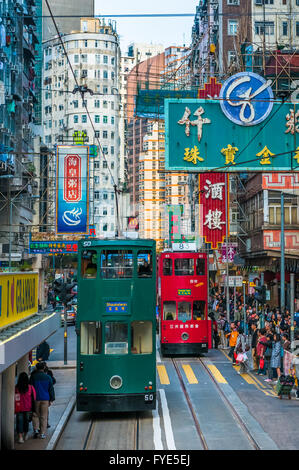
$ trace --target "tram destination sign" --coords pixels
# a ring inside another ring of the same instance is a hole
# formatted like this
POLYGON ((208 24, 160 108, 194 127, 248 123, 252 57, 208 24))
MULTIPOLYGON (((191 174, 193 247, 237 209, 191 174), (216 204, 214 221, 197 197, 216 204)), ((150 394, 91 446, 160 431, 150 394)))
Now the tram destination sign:
POLYGON ((229 107, 226 100, 225 106, 220 105, 221 100, 184 99, 180 100, 168 99, 165 103, 165 170, 198 172, 211 171, 232 172, 299 171, 299 117, 299 106, 292 103, 271 102, 271 107, 268 102, 264 109, 266 118, 262 119, 262 110, 259 108, 255 116, 255 108, 250 107, 251 101, 235 102, 229 107))

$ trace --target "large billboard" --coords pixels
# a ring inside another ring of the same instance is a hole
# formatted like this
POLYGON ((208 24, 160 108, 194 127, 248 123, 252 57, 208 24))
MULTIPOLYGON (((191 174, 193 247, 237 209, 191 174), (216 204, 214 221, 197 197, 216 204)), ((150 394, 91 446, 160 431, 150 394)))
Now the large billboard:
POLYGON ((57 146, 56 186, 56 234, 81 234, 83 235, 88 233, 89 208, 89 147, 81 145, 79 146, 57 146))
POLYGON ((297 136, 299 132, 299 105, 274 100, 270 82, 255 74, 247 72, 243 72, 230 77, 222 86, 219 99, 213 100, 195 99, 165 100, 165 170, 201 172, 206 171, 244 172, 289 171, 299 171, 299 140, 297 136))
POLYGON ((0 274, 0 330, 5 327, 24 319, 38 312, 38 274, 31 272, 32 273, 0 274))

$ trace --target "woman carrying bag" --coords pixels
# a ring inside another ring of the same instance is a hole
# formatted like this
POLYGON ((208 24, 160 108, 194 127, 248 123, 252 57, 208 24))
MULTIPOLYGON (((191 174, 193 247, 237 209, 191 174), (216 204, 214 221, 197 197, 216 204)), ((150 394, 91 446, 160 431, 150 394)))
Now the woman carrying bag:
POLYGON ((32 414, 34 405, 34 401, 36 398, 36 394, 35 390, 33 386, 29 384, 29 378, 26 372, 22 372, 19 376, 15 390, 15 403, 16 425, 16 431, 18 435, 18 443, 24 443, 28 436, 29 427, 29 423, 32 419, 32 414))

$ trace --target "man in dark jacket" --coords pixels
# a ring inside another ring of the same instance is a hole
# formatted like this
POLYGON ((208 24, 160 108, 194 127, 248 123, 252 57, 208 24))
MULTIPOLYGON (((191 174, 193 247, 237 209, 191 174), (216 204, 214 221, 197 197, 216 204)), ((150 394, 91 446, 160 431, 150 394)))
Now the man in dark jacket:
POLYGON ((36 359, 39 361, 47 361, 49 357, 50 353, 50 349, 49 344, 45 341, 44 341, 37 347, 36 352, 36 359))
POLYGON ((251 351, 253 363, 253 371, 256 371, 256 373, 259 369, 258 359, 256 351, 257 344, 258 338, 258 334, 257 325, 254 321, 251 325, 252 336, 251 343, 251 351))
POLYGON ((33 414, 32 421, 34 432, 34 437, 39 437, 44 440, 45 436, 47 426, 48 408, 55 399, 55 396, 53 384, 51 377, 45 373, 45 364, 42 362, 36 364, 36 369, 31 373, 30 383, 34 386, 36 393, 36 400, 34 406, 34 410, 33 414))

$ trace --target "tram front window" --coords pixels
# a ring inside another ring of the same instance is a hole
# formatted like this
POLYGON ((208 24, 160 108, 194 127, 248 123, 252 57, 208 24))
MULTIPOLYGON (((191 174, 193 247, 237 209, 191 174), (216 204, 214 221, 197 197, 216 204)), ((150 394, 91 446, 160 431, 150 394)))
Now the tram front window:
POLYGON ((152 322, 148 321, 136 321, 131 323, 131 342, 132 340, 131 349, 131 354, 152 354, 152 322))
POLYGON ((96 278, 97 272, 97 252, 94 250, 85 250, 82 252, 81 263, 81 276, 84 278, 96 278))
POLYGON ((100 354, 102 349, 101 338, 101 322, 81 322, 80 329, 80 353, 83 355, 89 355, 100 354))
POLYGON ((191 304, 192 303, 183 301, 178 303, 178 320, 184 322, 191 320, 191 304))
POLYGON ((173 321, 176 320, 176 302, 174 301, 165 301, 163 304, 163 319, 165 320, 169 320, 173 321))
POLYGON ((165 258, 163 261, 163 276, 171 276, 172 274, 172 260, 168 258, 165 258))
POLYGON ((193 304, 193 320, 204 320, 205 318, 205 301, 194 301, 193 304))
POLYGON ((133 255, 132 251, 120 250, 104 250, 101 255, 101 274, 102 278, 109 279, 132 278, 133 274, 133 255))
POLYGON ((147 250, 143 250, 145 251, 139 251, 137 255, 138 276, 139 277, 151 277, 152 275, 152 252, 147 250))
POLYGON ((175 260, 175 275, 178 276, 194 276, 194 259, 188 258, 178 258, 176 259, 175 260))
POLYGON ((108 355, 114 355, 112 354, 121 355, 128 354, 128 324, 121 322, 107 322, 105 325, 105 354, 108 355))

